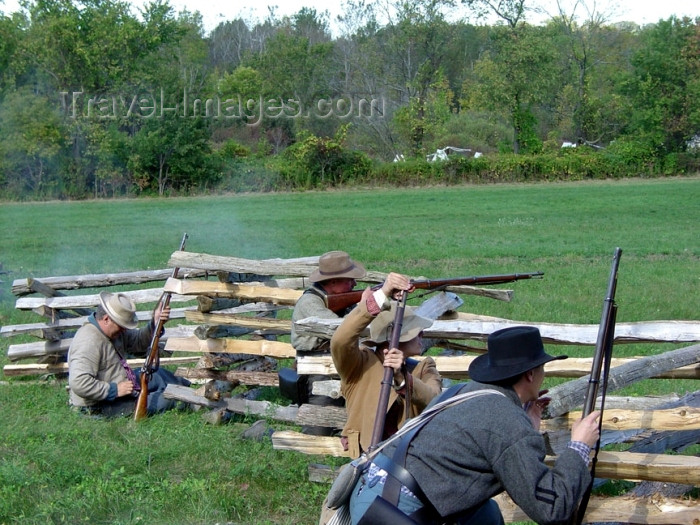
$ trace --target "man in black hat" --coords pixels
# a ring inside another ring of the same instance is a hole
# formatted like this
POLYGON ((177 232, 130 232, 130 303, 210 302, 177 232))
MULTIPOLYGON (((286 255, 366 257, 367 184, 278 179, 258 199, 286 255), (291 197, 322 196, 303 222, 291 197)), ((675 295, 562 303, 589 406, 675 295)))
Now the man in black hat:
MULTIPOLYGON (((413 492, 403 485, 398 496, 398 509, 407 515, 422 516, 422 523, 451 523, 463 525, 502 525, 504 521, 498 506, 492 498, 504 490, 532 520, 544 525, 565 523, 570 519, 590 481, 588 465, 590 451, 598 439, 598 410, 573 424, 569 445, 557 458, 553 468, 545 464, 545 441, 539 430, 542 411, 550 401, 542 387, 545 363, 565 357, 546 354, 538 328, 519 326, 496 331, 489 336, 487 353, 474 359, 469 369, 471 380, 454 393, 480 390, 495 395, 481 395, 454 405, 436 414, 411 441, 406 455, 405 466, 419 488, 413 492)), ((366 512, 382 493, 388 475, 386 471, 373 465, 358 482, 349 502, 353 525, 373 512, 366 512)), ((397 445, 392 442, 381 452, 391 458, 397 445)))

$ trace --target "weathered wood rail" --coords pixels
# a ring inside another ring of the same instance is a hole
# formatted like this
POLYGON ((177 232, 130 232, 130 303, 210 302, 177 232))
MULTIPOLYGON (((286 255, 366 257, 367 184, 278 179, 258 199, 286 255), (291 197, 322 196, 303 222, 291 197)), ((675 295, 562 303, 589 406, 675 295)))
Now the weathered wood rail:
MULTIPOLYGON (((317 267, 318 257, 258 260, 175 251, 167 265, 185 268, 182 279, 170 279, 171 270, 16 280, 12 289, 17 297, 16 308, 40 314, 42 322, 0 327, 0 337, 33 336, 39 341, 9 346, 8 356, 11 361, 40 361, 5 365, 4 375, 66 374, 65 356, 72 334, 85 320, 85 315, 98 304, 98 295, 65 295, 58 291, 162 282, 163 286, 126 291, 139 306, 154 303, 164 290, 171 291, 177 305, 170 318, 188 323, 166 327, 164 351, 171 356, 161 363, 178 365, 177 374, 204 383, 227 381, 250 386, 278 386, 276 370, 257 370, 205 365, 221 363, 222 356, 250 356, 270 361, 297 358, 286 338, 291 329, 289 311, 308 284, 308 275, 317 267)), ((609 395, 603 424, 605 443, 631 439, 635 444, 628 452, 601 452, 596 475, 601 478, 700 486, 700 458, 663 452, 679 452, 700 437, 700 409, 696 402, 676 396, 623 398, 609 395), (687 436, 677 440, 653 436, 687 436)), ((469 364, 483 349, 489 332, 514 325, 537 325, 547 345, 594 346, 598 325, 531 323, 451 311, 439 316, 425 334, 438 347, 450 348, 449 355, 433 356, 443 377, 467 381, 469 364)), ((614 343, 691 344, 673 351, 647 357, 614 358, 610 392, 645 378, 700 379, 700 344, 700 322, 668 320, 617 324, 614 343)), ((590 521, 650 524, 700 523, 700 502, 696 499, 631 494, 612 498, 593 497, 585 517, 590 521)), ((165 395, 213 410, 270 418, 287 424, 342 427, 346 418, 345 408, 278 404, 235 397, 207 397, 202 390, 170 386, 165 395)), ((562 441, 555 436, 567 432, 585 393, 591 358, 582 357, 548 363, 544 370, 549 377, 572 378, 549 391, 553 399, 541 430, 550 434, 554 454, 562 441)), ((273 433, 273 447, 307 454, 346 457, 337 437, 310 436, 287 430, 273 433)), ((328 381, 314 383, 315 393, 339 397, 339 382, 330 357, 298 357, 297 368, 301 374, 327 374, 328 381)), ((310 318, 297 323, 297 331, 329 339, 340 322, 310 318)), ((513 290, 453 286, 449 292, 471 294, 498 300, 512 300, 513 290)), ((505 496, 498 499, 507 522, 528 520, 523 513, 505 496)), ((329 482, 336 474, 330 470, 310 465, 310 477, 329 482)), ((381 282, 386 273, 370 271, 365 282, 381 282)), ((139 320, 148 320, 151 311, 139 311, 139 320)))

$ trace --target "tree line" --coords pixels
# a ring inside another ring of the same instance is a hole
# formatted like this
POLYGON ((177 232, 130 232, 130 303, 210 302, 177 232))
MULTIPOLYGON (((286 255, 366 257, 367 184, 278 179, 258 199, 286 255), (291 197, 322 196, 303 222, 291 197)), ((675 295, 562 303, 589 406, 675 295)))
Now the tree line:
POLYGON ((206 34, 199 13, 176 12, 167 0, 155 0, 136 13, 128 3, 115 0, 24 0, 20 12, 0 13, 0 197, 8 199, 84 198, 197 193, 222 190, 300 188, 360 181, 397 181, 408 172, 412 178, 464 179, 465 175, 496 180, 533 176, 604 176, 646 173, 675 174, 697 169, 700 126, 700 19, 671 17, 642 27, 632 23, 611 24, 598 11, 559 13, 538 25, 528 23, 528 0, 420 0, 345 0, 336 35, 331 33, 329 15, 306 7, 289 17, 277 17, 272 10, 264 21, 227 20, 206 34), (427 163, 425 156, 447 146, 466 150, 467 155, 444 163, 427 163), (488 12, 497 19, 491 25, 467 23, 465 16, 488 12), (564 141, 576 148, 559 149, 564 141))

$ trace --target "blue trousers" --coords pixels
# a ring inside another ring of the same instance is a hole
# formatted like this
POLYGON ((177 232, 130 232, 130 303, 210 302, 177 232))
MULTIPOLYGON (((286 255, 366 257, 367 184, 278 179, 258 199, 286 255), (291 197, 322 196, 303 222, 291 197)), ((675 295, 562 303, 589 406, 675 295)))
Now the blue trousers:
MULTIPOLYGON (((366 475, 362 475, 358 481, 351 496, 349 504, 352 524, 356 525, 365 513, 376 497, 381 496, 384 488, 384 483, 378 482, 376 477, 368 483, 366 475)), ((488 499, 476 510, 460 515, 453 515, 446 519, 445 523, 456 525, 504 525, 504 520, 499 507, 494 500, 488 499)), ((409 516, 424 506, 419 499, 401 492, 397 508, 409 516)))
MULTIPOLYGON (((151 377, 148 384, 147 413, 151 415, 169 410, 177 406, 177 400, 167 399, 162 395, 168 384, 172 383, 187 386, 191 385, 187 379, 176 376, 168 370, 163 368, 158 368, 151 377)), ((136 401, 136 397, 127 397, 125 398, 119 398, 111 402, 106 402, 100 403, 97 407, 97 413, 104 417, 130 416, 134 412, 136 401)), ((140 370, 135 371, 138 380, 140 380, 140 370)))

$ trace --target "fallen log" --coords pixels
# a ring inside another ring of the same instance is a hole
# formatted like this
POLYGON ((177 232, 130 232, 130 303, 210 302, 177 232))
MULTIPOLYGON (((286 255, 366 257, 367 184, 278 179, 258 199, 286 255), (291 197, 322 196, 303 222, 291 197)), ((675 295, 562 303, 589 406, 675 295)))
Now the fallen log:
MULTIPOLYGON (((596 471, 598 477, 609 479, 642 480, 650 480, 672 482, 682 480, 686 483, 700 486, 700 457, 690 456, 679 456, 663 454, 646 454, 623 452, 600 451, 596 471)), ((279 431, 272 434, 273 448, 280 450, 292 450, 304 453, 326 455, 341 457, 349 457, 347 452, 341 449, 339 437, 326 437, 312 436, 292 431, 279 431)), ((556 458, 548 455, 546 459, 547 464, 553 465, 556 458)))
MULTIPOLYGON (((51 277, 18 279, 13 281, 11 292, 16 296, 22 296, 37 291, 35 287, 37 282, 54 290, 66 290, 105 287, 128 284, 139 284, 147 282, 164 281, 173 274, 171 269, 116 273, 92 274, 69 276, 57 276, 51 277)), ((180 267, 179 274, 184 278, 200 277, 206 275, 207 271, 180 267)))
POLYGON ((219 297, 233 297, 253 301, 261 301, 284 305, 294 305, 303 292, 299 290, 283 288, 276 288, 253 284, 242 284, 224 283, 212 281, 186 281, 169 277, 164 287, 165 291, 183 296, 192 295, 203 295, 219 297))
MULTIPOLYGON (((536 323, 508 320, 460 319, 454 320, 436 320, 431 327, 424 330, 425 337, 440 339, 469 339, 485 341, 490 333, 500 329, 515 326, 533 326, 539 329, 544 342, 548 344, 571 344, 589 346, 594 346, 597 338, 598 325, 587 325, 536 323)), ((696 342, 700 340, 700 321, 647 321, 630 323, 617 323, 615 333, 615 343, 661 342, 674 343, 696 342)), ((310 317, 296 322, 295 329, 299 334, 330 339, 343 319, 326 319, 310 317)), ((363 335, 369 335, 367 330, 363 335)))
POLYGON ((287 407, 280 406, 267 401, 258 401, 235 397, 222 398, 217 401, 210 400, 203 396, 197 395, 193 389, 179 385, 169 384, 162 395, 167 399, 173 399, 211 408, 224 408, 231 412, 246 415, 255 415, 264 418, 270 418, 279 421, 294 423, 296 419, 298 409, 296 405, 291 405, 287 407))
POLYGON ((277 450, 285 450, 298 452, 311 455, 322 455, 338 457, 350 457, 348 452, 344 450, 338 437, 330 436, 312 436, 298 432, 290 431, 277 431, 272 434, 272 440, 273 448, 277 450))
MULTIPOLYGON (((590 374, 592 358, 569 358, 569 359, 551 361, 545 365, 545 374, 549 377, 560 377, 565 378, 586 376, 590 374)), ((464 380, 468 379, 468 369, 471 362, 477 356, 463 356, 431 356, 436 363, 438 370, 443 377, 453 379, 464 380)), ((297 369, 299 374, 306 375, 321 375, 338 376, 330 356, 297 356, 297 369)), ((689 364, 675 369, 668 369, 647 377, 652 378, 696 379, 700 378, 700 364, 689 364)), ((631 365, 644 358, 640 357, 633 358, 612 358, 612 365, 617 367, 631 365)), ((566 412, 552 413, 551 418, 566 412)), ((426 356, 418 356, 414 359, 424 359, 426 356)), ((581 400, 578 405, 572 405, 571 409, 581 405, 581 400)), ((561 384, 558 388, 565 387, 561 384)))
MULTIPOLYGON (((619 365, 611 365, 608 383, 608 391, 612 392, 640 380, 660 376, 672 370, 687 367, 700 361, 700 344, 698 344, 657 355, 637 358, 619 365)), ((557 417, 573 409, 582 405, 587 390, 590 373, 590 368, 588 374, 581 378, 558 385, 550 389, 548 396, 552 398, 547 408, 545 418, 557 417)), ((695 367, 699 372, 700 367, 695 367)))
POLYGON ((294 358, 296 354, 291 344, 283 342, 263 340, 246 340, 230 338, 222 338, 201 340, 195 336, 189 336, 191 337, 169 338, 165 347, 165 351, 177 352, 179 351, 192 352, 228 353, 233 354, 242 353, 247 354, 273 357, 279 359, 290 358, 294 358))
MULTIPOLYGON (((24 297, 17 299, 15 307, 20 310, 34 310, 45 308, 56 310, 60 310, 80 308, 95 308, 99 303, 99 294, 85 295, 48 298, 24 297)), ((163 292, 163 288, 148 289, 120 292, 130 297, 136 304, 151 303, 157 302, 160 298, 163 292)), ((194 298, 176 294, 171 295, 171 302, 178 302, 182 303, 187 302, 194 301, 194 298)))
POLYGON ((278 376, 277 372, 253 372, 233 370, 223 371, 207 368, 178 367, 174 375, 191 380, 218 380, 234 382, 248 386, 271 386, 275 387, 279 386, 278 376))
MULTIPOLYGON (((31 364, 5 365, 3 368, 4 376, 11 376, 40 375, 49 374, 53 375, 60 374, 68 374, 68 362, 63 363, 31 364)), ((193 363, 197 361, 199 357, 184 357, 168 358, 162 357, 160 361, 161 366, 193 363)), ((128 359, 127 362, 132 367, 140 367, 144 363, 144 358, 138 359, 128 359)))
POLYGON ((262 331, 262 333, 273 334, 287 334, 291 333, 292 323, 291 319, 280 319, 269 317, 254 317, 237 314, 222 314, 220 313, 208 314, 190 310, 185 315, 188 321, 202 324, 217 325, 226 325, 244 327, 262 331))

